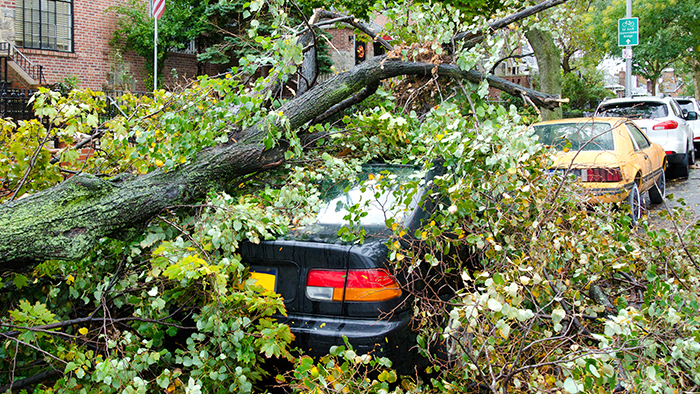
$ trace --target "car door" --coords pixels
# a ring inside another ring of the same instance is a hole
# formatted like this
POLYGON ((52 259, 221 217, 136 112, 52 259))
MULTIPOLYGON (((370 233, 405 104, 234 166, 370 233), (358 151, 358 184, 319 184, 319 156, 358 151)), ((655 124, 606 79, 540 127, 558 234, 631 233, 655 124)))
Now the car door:
POLYGON ((641 190, 647 190, 654 184, 661 168, 663 158, 659 156, 658 152, 652 148, 651 143, 644 133, 632 122, 628 122, 626 125, 635 148, 635 153, 642 169, 642 185, 641 190))

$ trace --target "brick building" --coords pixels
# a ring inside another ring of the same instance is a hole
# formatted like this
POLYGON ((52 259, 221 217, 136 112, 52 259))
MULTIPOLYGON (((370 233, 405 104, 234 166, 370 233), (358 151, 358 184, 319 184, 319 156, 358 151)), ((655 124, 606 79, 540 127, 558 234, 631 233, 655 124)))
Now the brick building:
MULTIPOLYGON (((37 75, 26 75, 17 67, 8 67, 10 87, 21 88, 33 87, 42 82, 50 85, 68 79, 79 81, 78 88, 89 88, 94 90, 127 89, 138 91, 149 91, 153 86, 145 86, 147 78, 144 59, 130 51, 120 54, 108 44, 117 28, 117 15, 109 9, 121 0, 0 0, 0 42, 13 44, 21 54, 12 56, 28 61, 36 66, 41 66, 44 80, 38 82, 37 75)), ((176 69, 180 80, 195 77, 197 70, 196 55, 192 52, 171 53, 163 68, 163 75, 158 78, 167 85, 172 83, 170 70, 176 69)), ((6 43, 2 48, 3 55, 7 56, 8 47, 6 43)))
MULTIPOLYGON (((380 44, 373 42, 369 36, 362 34, 356 34, 352 26, 340 23, 340 27, 328 27, 324 28, 324 32, 328 33, 331 37, 330 44, 330 53, 336 73, 348 70, 357 64, 374 56, 382 54, 386 51, 380 44)), ((370 27, 375 31, 380 31, 382 27, 388 21, 385 16, 377 14, 374 20, 370 23, 370 27)), ((383 36, 384 40, 391 41, 391 37, 387 36, 383 36)))

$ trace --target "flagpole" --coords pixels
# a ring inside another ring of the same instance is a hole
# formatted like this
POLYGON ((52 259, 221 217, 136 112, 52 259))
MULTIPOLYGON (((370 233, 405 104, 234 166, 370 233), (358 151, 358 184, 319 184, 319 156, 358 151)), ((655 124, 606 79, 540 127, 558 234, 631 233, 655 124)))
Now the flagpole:
POLYGON ((157 56, 158 34, 158 18, 154 17, 155 21, 154 40, 154 70, 153 87, 153 91, 156 91, 157 87, 157 56))

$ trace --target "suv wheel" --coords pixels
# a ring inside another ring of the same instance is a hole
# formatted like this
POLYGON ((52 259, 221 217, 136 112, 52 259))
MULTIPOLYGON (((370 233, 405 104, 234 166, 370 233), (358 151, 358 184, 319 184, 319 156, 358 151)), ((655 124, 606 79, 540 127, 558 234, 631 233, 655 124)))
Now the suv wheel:
POLYGON ((689 165, 693 165, 695 163, 696 157, 694 146, 695 145, 691 145, 688 149, 687 153, 689 156, 689 165))
POLYGON ((689 159, 691 154, 689 149, 686 153, 682 162, 672 167, 673 171, 673 177, 682 178, 687 178, 689 175, 689 159))

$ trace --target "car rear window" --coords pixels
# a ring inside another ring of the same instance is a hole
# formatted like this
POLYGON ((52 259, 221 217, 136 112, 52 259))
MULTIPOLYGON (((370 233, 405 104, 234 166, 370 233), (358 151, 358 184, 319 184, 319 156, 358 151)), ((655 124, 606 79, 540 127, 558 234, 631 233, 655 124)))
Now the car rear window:
POLYGON ((665 103, 653 102, 628 102, 624 103, 605 104, 601 106, 597 116, 618 117, 625 117, 647 119, 661 118, 669 116, 668 109, 665 103))
POLYGON ((608 123, 563 123, 536 125, 534 127, 535 134, 539 136, 539 141, 543 144, 553 147, 558 150, 563 150, 566 148, 570 150, 595 151, 614 150, 614 143, 612 131, 612 125, 608 123))
POLYGON ((347 216, 351 214, 354 206, 358 206, 364 211, 358 223, 363 226, 372 226, 383 225, 388 218, 393 218, 400 222, 406 215, 410 214, 411 206, 417 203, 416 198, 420 198, 420 195, 406 201, 401 198, 407 194, 401 188, 412 184, 416 185, 424 178, 426 172, 412 167, 368 166, 359 174, 359 183, 354 185, 343 184, 341 189, 336 184, 332 189, 343 190, 339 193, 327 192, 325 200, 317 216, 317 222, 324 224, 336 224, 340 225, 348 223, 347 216))

